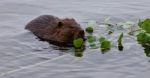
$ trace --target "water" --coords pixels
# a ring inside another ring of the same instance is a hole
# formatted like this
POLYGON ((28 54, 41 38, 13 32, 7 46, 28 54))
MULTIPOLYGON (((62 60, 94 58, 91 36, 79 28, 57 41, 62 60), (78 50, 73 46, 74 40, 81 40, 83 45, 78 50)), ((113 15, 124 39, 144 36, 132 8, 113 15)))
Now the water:
MULTIPOLYGON (((130 20, 131 21, 136 21, 139 19, 150 17, 149 12, 150 14, 150 1, 148 0, 101 0, 49 0, 1 0, 0 3, 0 78, 61 78, 119 78, 149 78, 150 69, 149 62, 149 58, 145 56, 143 49, 136 41, 130 38, 126 37, 124 40, 124 48, 123 52, 119 52, 116 48, 110 49, 112 50, 102 55, 99 49, 92 50, 87 48, 84 53, 84 57, 80 58, 75 57, 68 51, 57 50, 57 46, 50 45, 46 42, 42 42, 36 39, 36 37, 28 31, 24 29, 25 25, 32 19, 40 15, 47 14, 54 15, 60 17, 72 17, 76 19, 82 26, 84 28, 86 23, 91 20, 95 20, 99 23, 103 22, 105 17, 110 16, 113 20, 113 22, 117 22, 130 20)), ((102 31, 96 30, 95 33, 102 33, 102 31)))

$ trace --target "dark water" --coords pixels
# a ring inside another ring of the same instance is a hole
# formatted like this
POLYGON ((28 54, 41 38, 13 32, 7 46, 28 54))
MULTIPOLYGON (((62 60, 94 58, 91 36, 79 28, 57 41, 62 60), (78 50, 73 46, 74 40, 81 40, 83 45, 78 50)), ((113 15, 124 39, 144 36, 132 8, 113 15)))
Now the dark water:
MULTIPOLYGON (((37 40, 35 36, 28 31, 24 30, 25 24, 32 19, 40 15, 47 14, 54 15, 60 17, 72 17, 76 19, 82 26, 84 28, 86 23, 91 20, 96 20, 99 24, 103 22, 104 18, 108 16, 111 17, 113 22, 127 21, 128 20, 136 22, 139 19, 150 17, 149 12, 150 14, 150 1, 148 0, 62 0, 5 0, 0 0, 0 78, 149 78, 150 69, 150 65, 149 59, 144 53, 143 47, 140 45, 132 38, 125 36, 123 46, 124 44, 124 50, 121 52, 116 49, 118 48, 113 48, 108 52, 104 54, 101 54, 100 49, 91 49, 87 48, 84 53, 84 55, 81 59, 73 56, 72 52, 69 51, 57 50, 58 48, 56 46, 50 45, 48 43, 37 40)), ((98 28, 94 31, 95 35, 104 34, 105 31, 100 28, 98 28)), ((111 40, 115 40, 118 35, 114 33, 110 38, 111 40)))

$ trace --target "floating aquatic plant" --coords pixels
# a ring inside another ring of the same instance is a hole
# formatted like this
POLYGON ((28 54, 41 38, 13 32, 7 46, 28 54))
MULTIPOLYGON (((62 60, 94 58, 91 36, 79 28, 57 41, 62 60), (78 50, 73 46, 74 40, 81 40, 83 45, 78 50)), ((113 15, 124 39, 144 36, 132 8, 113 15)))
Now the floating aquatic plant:
POLYGON ((137 36, 137 40, 139 43, 140 44, 144 47, 144 49, 146 56, 150 57, 150 34, 145 32, 140 32, 137 36))
MULTIPOLYGON (((150 19, 148 18, 142 21, 141 19, 138 24, 139 25, 139 29, 137 26, 135 29, 135 25, 136 26, 134 22, 129 22, 131 21, 125 22, 121 22, 116 24, 112 24, 109 20, 110 20, 110 18, 106 18, 104 22, 106 23, 103 23, 107 26, 108 34, 111 34, 117 30, 121 30, 121 31, 123 30, 124 32, 127 31, 129 32, 130 29, 130 33, 133 37, 135 33, 133 34, 134 30, 136 33, 137 40, 144 48, 144 49, 146 56, 150 57, 150 19)), ((106 51, 109 50, 110 50, 112 46, 111 41, 110 41, 104 37, 100 37, 99 41, 98 39, 97 41, 97 37, 90 33, 93 33, 94 29, 93 30, 94 22, 88 22, 87 27, 86 29, 85 29, 88 34, 87 39, 88 45, 89 43, 89 48, 94 49, 100 48, 99 47, 99 45, 102 53, 108 52, 106 51), (98 41, 100 42, 97 42, 98 41)), ((83 44, 84 42, 82 38, 78 38, 73 41, 73 43, 75 50, 75 56, 79 57, 83 56, 83 48, 82 50, 83 44)), ((117 39, 118 45, 118 50, 122 51, 124 47, 123 44, 123 35, 125 34, 121 33, 118 37, 118 41, 117 39)))
POLYGON ((91 35, 86 37, 88 38, 87 39, 89 43, 91 43, 95 41, 96 41, 96 37, 91 35))
POLYGON ((106 39, 107 38, 102 37, 99 39, 100 45, 101 43, 100 47, 102 52, 109 50, 111 47, 111 42, 106 39))
POLYGON ((92 33, 93 33, 94 30, 93 29, 95 22, 96 21, 92 21, 88 22, 87 26, 85 30, 87 31, 85 32, 92 33))
POLYGON ((86 30, 86 32, 91 33, 93 33, 93 27, 87 27, 86 30))
POLYGON ((78 39, 74 39, 73 43, 75 50, 75 56, 80 57, 84 56, 83 55, 83 48, 84 40, 81 38, 76 38, 78 39))
POLYGON ((123 33, 121 33, 118 39, 118 48, 121 52, 123 49, 122 41, 123 37, 123 33))
POLYGON ((89 47, 93 49, 94 49, 98 48, 96 42, 96 36, 90 35, 88 37, 87 35, 87 40, 89 44, 89 47))
POLYGON ((89 46, 90 49, 97 49, 98 47, 96 43, 90 43, 89 46))
POLYGON ((137 40, 139 43, 144 45, 145 44, 149 44, 150 42, 150 34, 145 32, 146 31, 141 31, 137 36, 137 40))
POLYGON ((104 40, 101 44, 101 51, 103 52, 109 50, 111 47, 111 42, 107 40, 104 40))
POLYGON ((138 25, 141 29, 141 25, 142 25, 144 21, 140 20, 139 19, 138 25))
POLYGON ((139 27, 146 31, 148 33, 150 33, 150 19, 148 18, 143 21, 139 21, 138 26, 139 24, 139 27))
POLYGON ((138 24, 141 29, 142 29, 137 35, 137 40, 139 43, 140 44, 144 47, 144 49, 146 56, 150 57, 150 19, 148 18, 143 21, 140 20, 138 24))
POLYGON ((102 43, 105 39, 106 41, 105 37, 100 37, 99 42, 102 43))
POLYGON ((137 40, 139 43, 144 45, 145 44, 150 44, 150 19, 146 19, 143 21, 139 21, 138 25, 140 25, 138 26, 142 29, 137 35, 137 40))
POLYGON ((73 42, 74 47, 77 48, 81 48, 82 47, 84 42, 82 38, 77 38, 79 39, 75 39, 73 42))

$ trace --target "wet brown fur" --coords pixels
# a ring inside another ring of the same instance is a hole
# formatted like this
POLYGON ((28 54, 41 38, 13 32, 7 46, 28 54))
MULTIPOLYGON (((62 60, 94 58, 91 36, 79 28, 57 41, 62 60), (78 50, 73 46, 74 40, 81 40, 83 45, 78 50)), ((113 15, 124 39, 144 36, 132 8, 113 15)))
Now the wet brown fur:
POLYGON ((25 28, 26 29, 30 31, 34 34, 39 38, 42 40, 47 41, 50 43, 60 46, 72 46, 72 42, 74 38, 80 38, 78 37, 84 38, 84 32, 83 30, 77 22, 73 19, 65 18, 66 19, 61 19, 57 17, 50 15, 44 15, 40 16, 36 18, 27 24, 25 28))

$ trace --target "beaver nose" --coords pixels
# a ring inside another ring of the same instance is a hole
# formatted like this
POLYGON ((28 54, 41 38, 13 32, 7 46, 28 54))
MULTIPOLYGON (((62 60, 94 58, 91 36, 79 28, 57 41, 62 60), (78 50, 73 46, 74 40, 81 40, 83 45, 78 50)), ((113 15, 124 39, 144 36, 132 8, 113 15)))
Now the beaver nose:
POLYGON ((85 34, 84 35, 84 30, 80 30, 79 32, 79 36, 85 40, 84 36, 85 34))
POLYGON ((82 30, 78 33, 81 35, 85 34, 84 33, 84 30, 82 30))

